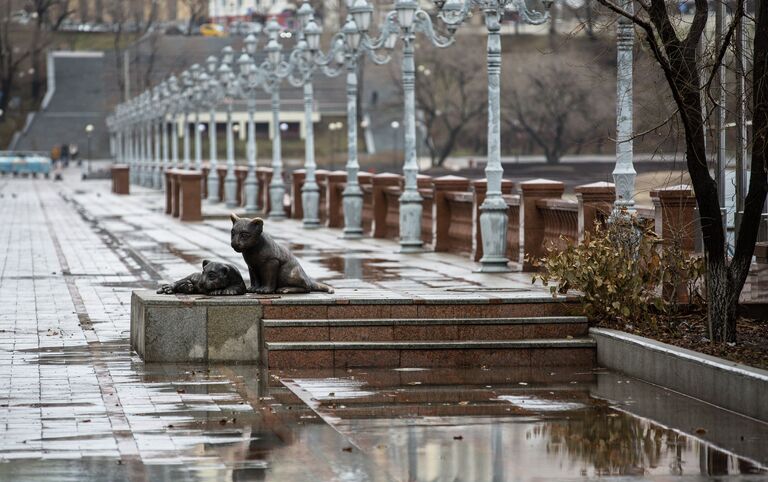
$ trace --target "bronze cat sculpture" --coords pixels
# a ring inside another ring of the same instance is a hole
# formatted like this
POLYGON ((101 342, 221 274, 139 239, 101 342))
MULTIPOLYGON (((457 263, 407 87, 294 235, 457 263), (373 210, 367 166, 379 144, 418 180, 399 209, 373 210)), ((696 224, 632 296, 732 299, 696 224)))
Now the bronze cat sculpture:
POLYGON ((235 265, 206 260, 202 261, 203 273, 195 273, 171 284, 164 284, 157 290, 157 294, 172 294, 176 293, 187 294, 200 294, 216 296, 221 295, 242 295, 246 293, 246 285, 238 269, 235 265))
POLYGON ((231 219, 233 224, 231 232, 231 246, 236 252, 241 253, 248 267, 251 284, 247 292, 262 294, 278 293, 282 294, 299 293, 308 293, 312 291, 333 293, 333 288, 323 283, 315 281, 306 274, 300 265, 298 259, 285 247, 278 243, 268 234, 263 231, 263 220, 259 218, 241 218, 233 213, 231 219))

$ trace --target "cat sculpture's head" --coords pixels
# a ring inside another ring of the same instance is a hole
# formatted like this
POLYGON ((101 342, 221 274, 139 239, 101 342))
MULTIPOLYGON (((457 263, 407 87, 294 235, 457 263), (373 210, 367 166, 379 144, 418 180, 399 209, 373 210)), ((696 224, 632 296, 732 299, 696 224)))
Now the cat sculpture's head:
POLYGON ((236 252, 241 253, 256 245, 260 240, 263 229, 263 220, 260 218, 239 218, 236 214, 232 213, 230 217, 233 224, 231 231, 231 246, 236 252))
POLYGON ((236 268, 228 264, 207 260, 203 260, 202 264, 203 270, 199 283, 199 288, 205 293, 209 293, 213 291, 219 290, 229 287, 233 272, 236 268))

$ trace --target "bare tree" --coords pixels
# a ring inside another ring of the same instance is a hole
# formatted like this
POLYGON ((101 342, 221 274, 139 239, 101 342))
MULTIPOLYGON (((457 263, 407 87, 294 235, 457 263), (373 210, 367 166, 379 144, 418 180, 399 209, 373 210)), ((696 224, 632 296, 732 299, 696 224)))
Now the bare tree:
MULTIPOLYGON (((486 111, 486 94, 483 51, 473 46, 464 46, 462 57, 443 49, 421 47, 417 70, 415 90, 416 106, 421 112, 426 135, 425 143, 430 155, 433 166, 441 166, 457 146, 463 134, 471 124, 480 120, 486 111)), ((402 97, 402 84, 398 79, 397 84, 402 97)))
POLYGON ((113 28, 113 50, 115 61, 115 72, 120 91, 127 95, 123 70, 125 66, 127 51, 130 58, 130 63, 134 67, 134 74, 140 86, 145 88, 149 85, 156 58, 161 33, 156 27, 159 12, 157 1, 153 0, 148 17, 145 18, 143 5, 131 7, 125 4, 124 0, 109 0, 107 12, 112 20, 113 28), (139 68, 143 62, 139 62, 144 43, 148 46, 149 53, 143 69, 139 68), (132 39, 128 34, 134 34, 139 37, 132 48, 126 48, 126 43, 132 39))
POLYGON ((766 152, 768 148, 768 1, 757 2, 753 48, 752 99, 753 128, 752 159, 750 179, 743 216, 737 232, 734 254, 729 261, 725 247, 725 235, 721 214, 717 182, 710 173, 705 142, 705 127, 707 116, 703 102, 703 93, 707 92, 732 43, 737 22, 744 16, 744 0, 738 0, 733 9, 731 23, 722 38, 721 48, 716 52, 706 68, 699 48, 709 17, 707 0, 695 0, 695 11, 690 22, 679 22, 664 0, 637 0, 638 12, 629 11, 611 0, 597 0, 602 4, 618 14, 630 20, 640 29, 642 37, 663 72, 678 110, 677 116, 684 130, 686 163, 699 210, 707 268, 708 323, 712 340, 718 342, 735 342, 738 300, 748 274, 757 238, 761 213, 768 191, 766 152))
POLYGON ((204 21, 208 12, 209 0, 181 0, 183 4, 187 7, 189 15, 187 29, 187 35, 191 35, 194 26, 198 25, 204 21))
POLYGON ((44 70, 42 63, 42 54, 50 43, 50 33, 57 30, 65 19, 74 12, 69 7, 69 0, 27 0, 25 10, 33 14, 35 18, 31 49, 32 78, 31 87, 32 97, 37 100, 42 93, 43 74, 44 70))
POLYGON ((13 27, 11 17, 12 9, 11 2, 5 2, 5 12, 0 13, 0 91, 2 94, 0 97, 0 109, 4 114, 0 117, 0 121, 6 118, 6 113, 15 88, 14 82, 16 78, 22 63, 31 55, 30 49, 18 45, 14 36, 11 31, 13 27))
POLYGON ((562 65, 562 59, 558 58, 556 62, 529 73, 527 82, 510 82, 504 86, 503 100, 504 106, 502 120, 512 131, 521 130, 544 154, 548 164, 558 163, 561 157, 573 147, 580 147, 604 120, 604 116, 592 101, 592 91, 587 83, 576 75, 573 68, 562 65))

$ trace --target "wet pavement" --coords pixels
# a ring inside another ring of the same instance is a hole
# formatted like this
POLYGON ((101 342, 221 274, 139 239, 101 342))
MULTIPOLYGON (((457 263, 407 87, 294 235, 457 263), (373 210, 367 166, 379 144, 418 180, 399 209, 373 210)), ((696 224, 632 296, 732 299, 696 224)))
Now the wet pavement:
MULTIPOLYGON (((0 178, 0 480, 351 480, 561 480, 613 475, 674 481, 680 475, 694 479, 768 480, 768 426, 650 385, 598 370, 583 373, 557 369, 292 371, 267 373, 257 367, 144 364, 129 351, 129 302, 132 289, 156 287, 160 281, 182 277, 196 270, 201 259, 223 257, 242 266, 240 257, 228 248, 229 221, 219 219, 186 226, 163 215, 160 195, 141 189, 126 199, 112 196, 105 181, 77 182, 72 174, 60 185, 43 180, 0 178)), ((291 243, 310 273, 343 290, 378 290, 393 293, 481 293, 493 297, 496 290, 517 291, 523 296, 540 296, 543 290, 531 287, 528 275, 517 273, 500 276, 476 274, 462 257, 429 253, 411 259, 394 253, 395 243, 370 240, 350 242, 338 239, 338 231, 318 230, 307 236, 294 222, 284 222, 275 235, 291 243)))

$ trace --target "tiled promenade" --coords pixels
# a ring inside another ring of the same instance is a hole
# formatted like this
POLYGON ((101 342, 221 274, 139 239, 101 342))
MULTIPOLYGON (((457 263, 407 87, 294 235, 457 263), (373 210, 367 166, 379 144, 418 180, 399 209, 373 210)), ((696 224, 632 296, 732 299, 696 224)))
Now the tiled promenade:
MULTIPOLYGON (((0 178, 0 480, 316 480, 519 480, 538 473, 501 456, 501 447, 520 445, 539 469, 556 478, 597 474, 599 461, 574 450, 549 451, 559 429, 551 420, 605 420, 606 405, 589 397, 609 374, 525 370, 461 372, 390 372, 380 377, 364 371, 320 374, 287 374, 291 380, 282 385, 279 372, 268 374, 249 366, 145 365, 129 351, 129 302, 132 289, 156 287, 160 281, 178 278, 197 270, 203 258, 226 258, 244 267, 240 257, 229 248, 229 220, 223 219, 185 226, 162 214, 161 196, 138 188, 129 198, 112 196, 105 181, 79 182, 73 172, 61 184, 43 180, 0 178), (416 403, 394 422, 376 414, 382 398, 416 403), (358 425, 359 412, 341 412, 353 398, 377 394, 370 417, 358 425), (434 404, 452 409, 422 425, 413 421, 434 404), (534 387, 550 399, 525 407, 534 387), (486 418, 474 420, 460 415, 498 416, 508 412, 500 426, 486 418), (408 391, 435 384, 441 389, 407 396, 408 391), (580 414, 553 418, 551 413, 578 409, 580 414)), ((547 295, 543 289, 531 288, 528 274, 479 275, 462 258, 428 253, 403 263, 394 243, 369 240, 341 241, 336 231, 320 230, 307 235, 294 221, 276 225, 266 225, 279 238, 290 241, 311 274, 350 294, 374 290, 396 296, 500 296, 500 291, 533 298, 547 295)), ((646 476, 669 475, 671 464, 682 457, 695 469, 702 454, 715 453, 739 464, 741 472, 761 471, 755 462, 768 463, 768 456, 749 447, 768 441, 766 428, 758 425, 747 441, 736 439, 724 454, 701 442, 687 438, 680 453, 640 454, 646 476)), ((658 431, 660 437, 684 437, 618 411, 611 415, 658 431)), ((714 410, 660 391, 683 412, 714 410)), ((734 418, 733 427, 742 419, 716 411, 696 423, 734 418)))

